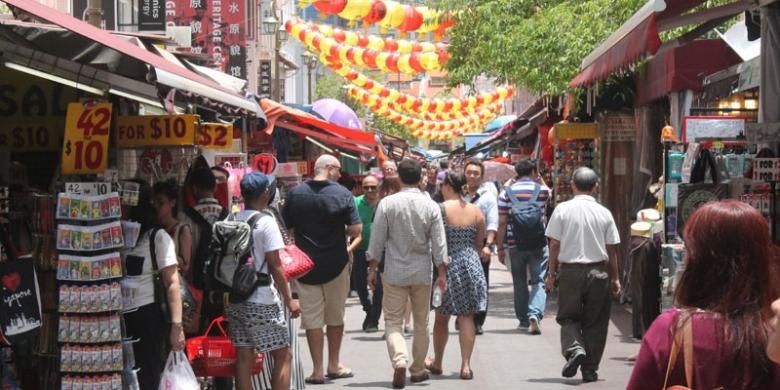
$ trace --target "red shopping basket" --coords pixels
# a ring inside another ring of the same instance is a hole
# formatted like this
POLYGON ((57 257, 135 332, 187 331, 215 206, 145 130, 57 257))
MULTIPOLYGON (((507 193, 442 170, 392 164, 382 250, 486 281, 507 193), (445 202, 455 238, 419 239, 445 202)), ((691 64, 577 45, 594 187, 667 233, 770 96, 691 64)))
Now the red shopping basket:
MULTIPOLYGON (((221 324, 225 321, 224 317, 219 317, 213 320, 203 336, 193 338, 186 340, 186 349, 187 355, 196 376, 203 377, 234 377, 236 374, 236 350, 221 324), (210 331, 215 324, 222 333, 216 336, 209 336, 210 331)), ((255 353, 255 362, 252 368, 252 374, 256 374, 262 372, 263 360, 264 357, 262 353, 255 353)))

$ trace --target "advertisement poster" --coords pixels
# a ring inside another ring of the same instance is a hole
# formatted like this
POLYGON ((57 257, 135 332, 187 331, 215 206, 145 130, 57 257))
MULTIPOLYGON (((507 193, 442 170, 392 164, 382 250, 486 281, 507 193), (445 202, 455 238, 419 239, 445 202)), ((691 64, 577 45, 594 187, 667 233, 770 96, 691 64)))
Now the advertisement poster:
POLYGON ((138 9, 138 30, 142 32, 161 32, 165 31, 165 15, 163 7, 163 0, 140 0, 140 6, 138 9))
POLYGON ((179 1, 166 1, 167 26, 191 26, 192 42, 191 52, 197 54, 208 54, 214 61, 217 68, 228 74, 239 78, 246 79, 246 13, 244 0, 183 0, 179 1))
POLYGON ((33 264, 32 257, 24 257, 14 261, 0 263, 0 297, 2 301, 0 305, 0 326, 4 335, 13 342, 13 338, 38 329, 41 325, 41 317, 38 284, 33 264))

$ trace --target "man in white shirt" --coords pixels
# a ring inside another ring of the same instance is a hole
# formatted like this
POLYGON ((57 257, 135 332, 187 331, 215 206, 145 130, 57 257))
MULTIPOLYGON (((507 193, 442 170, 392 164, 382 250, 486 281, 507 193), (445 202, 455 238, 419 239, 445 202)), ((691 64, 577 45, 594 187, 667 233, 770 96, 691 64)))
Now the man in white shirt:
POLYGON ((562 371, 563 377, 573 377, 581 366, 583 382, 593 382, 598 380, 597 370, 605 347, 611 308, 610 285, 613 294, 618 294, 621 288, 618 273, 618 247, 620 236, 610 211, 598 203, 592 195, 598 191, 598 176, 592 169, 581 167, 572 174, 572 189, 575 195, 572 200, 559 204, 554 211, 547 226, 546 235, 550 240, 549 272, 546 282, 547 289, 552 290, 557 281, 559 307, 556 320, 561 326, 561 346, 563 355, 567 360, 562 371))

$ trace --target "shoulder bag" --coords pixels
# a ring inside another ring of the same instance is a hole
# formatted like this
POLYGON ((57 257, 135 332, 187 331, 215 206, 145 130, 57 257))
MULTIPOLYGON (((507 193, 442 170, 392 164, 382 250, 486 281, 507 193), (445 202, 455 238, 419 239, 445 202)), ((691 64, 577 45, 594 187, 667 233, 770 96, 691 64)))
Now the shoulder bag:
MULTIPOLYGON (((151 261, 153 272, 153 282, 155 302, 160 306, 162 316, 166 321, 170 321, 170 313, 169 304, 167 298, 167 290, 157 263, 156 254, 156 246, 155 239, 158 232, 163 229, 155 228, 150 232, 149 242, 151 261)), ((186 281, 177 270, 182 304, 182 324, 188 324, 194 320, 194 314, 196 306, 195 300, 186 281)))
POLYGON ((275 219, 282 235, 285 246, 279 252, 280 257, 285 276, 288 281, 292 281, 304 276, 314 268, 314 263, 309 256, 293 243, 285 224, 278 211, 275 208, 269 207, 265 210, 269 215, 275 219))
MULTIPOLYGON (((683 323, 682 327, 678 327, 675 331, 674 338, 666 371, 664 383, 662 390, 693 390, 693 381, 694 359, 693 316, 691 312, 681 311, 680 312, 678 321, 683 323), (686 386, 676 385, 667 387, 671 373, 675 367, 677 358, 682 347, 683 353, 683 357, 686 386)), ((723 386, 712 390, 724 390, 723 386)))
POLYGON ((722 199, 728 197, 728 184, 720 182, 720 176, 717 165, 711 153, 706 149, 702 149, 692 169, 690 183, 685 183, 679 184, 678 190, 677 217, 677 233, 681 235, 684 230, 684 225, 696 209, 709 202, 722 199), (711 175, 712 182, 705 182, 708 169, 711 175))

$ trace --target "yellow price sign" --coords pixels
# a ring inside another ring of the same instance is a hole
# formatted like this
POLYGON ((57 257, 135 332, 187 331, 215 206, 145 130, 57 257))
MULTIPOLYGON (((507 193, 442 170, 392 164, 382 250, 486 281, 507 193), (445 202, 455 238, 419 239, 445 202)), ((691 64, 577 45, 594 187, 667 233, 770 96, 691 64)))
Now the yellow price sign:
POLYGON ((195 131, 199 115, 162 115, 160 116, 132 116, 118 117, 116 129, 117 135, 117 146, 121 148, 129 148, 153 146, 174 146, 195 145, 195 131))
POLYGON ((112 105, 108 103, 87 104, 77 103, 69 103, 67 112, 62 153, 62 175, 77 174, 92 174, 105 172, 107 165, 110 125, 112 113, 112 105))
POLYGON ((232 148, 233 144, 233 124, 213 123, 202 123, 198 131, 196 144, 201 147, 207 149, 228 150, 232 148))

